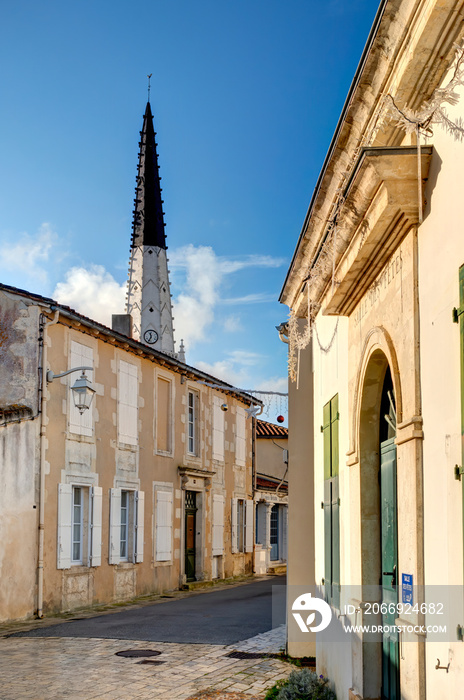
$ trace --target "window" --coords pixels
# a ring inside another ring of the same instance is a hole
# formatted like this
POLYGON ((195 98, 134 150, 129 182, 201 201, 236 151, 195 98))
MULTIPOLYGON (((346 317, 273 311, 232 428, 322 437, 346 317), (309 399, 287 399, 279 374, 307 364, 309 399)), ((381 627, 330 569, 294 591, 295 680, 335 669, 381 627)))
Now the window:
POLYGON ((155 562, 172 561, 172 530, 173 508, 173 484, 165 483, 167 484, 155 484, 155 562))
MULTIPOLYGON (((69 387, 68 395, 69 407, 69 429, 71 433, 81 435, 92 436, 93 432, 93 400, 88 410, 87 408, 81 415, 74 403, 71 390, 69 387)), ((75 341, 71 341, 71 347, 69 363, 69 369, 84 366, 93 366, 93 349, 75 341)), ((71 388, 75 381, 81 374, 73 371, 68 377, 68 383, 71 388)), ((86 371, 86 375, 91 382, 93 382, 93 371, 86 371)))
POLYGON ((224 412, 221 407, 224 402, 220 396, 213 396, 213 436, 212 455, 213 459, 220 461, 224 461, 224 412))
POLYGON ((120 561, 128 561, 128 543, 129 545, 128 536, 129 512, 129 506, 130 492, 126 491, 121 491, 121 502, 120 547, 120 561))
POLYGON ((199 396, 197 392, 193 391, 188 391, 188 414, 187 418, 188 440, 188 453, 191 455, 199 456, 199 396))
POLYGON ((253 552, 253 542, 254 506, 252 500, 248 500, 233 498, 232 502, 231 517, 232 553, 243 552, 253 552))
POLYGON ((118 380, 118 442, 130 445, 137 445, 138 437, 138 386, 137 367, 127 362, 121 360, 119 363, 118 380))
POLYGON ((213 541, 212 552, 213 556, 218 556, 224 553, 224 495, 213 494, 213 541))
POLYGON ((144 528, 144 492, 125 490, 118 488, 110 489, 110 525, 109 564, 118 564, 122 562, 132 562, 139 563, 143 561, 144 528))
POLYGON ((157 450, 166 453, 170 453, 172 448, 171 445, 172 441, 171 436, 172 429, 171 410, 171 381, 158 376, 157 385, 157 401, 156 424, 156 430, 157 450))
POLYGON ((246 418, 245 409, 242 407, 237 407, 236 420, 236 464, 244 467, 246 463, 246 418))
POLYGON ((95 567, 101 565, 102 500, 102 487, 65 484, 58 484, 58 526, 57 549, 57 569, 67 569, 73 566, 83 565, 95 567))
POLYGON ((80 487, 73 487, 72 491, 73 497, 72 529, 72 564, 82 564, 83 527, 83 497, 82 493, 83 489, 80 487))
POLYGON ((324 577, 326 596, 333 606, 338 608, 340 604, 340 545, 339 508, 339 426, 338 395, 335 395, 323 408, 324 472, 324 523, 325 577, 324 577))

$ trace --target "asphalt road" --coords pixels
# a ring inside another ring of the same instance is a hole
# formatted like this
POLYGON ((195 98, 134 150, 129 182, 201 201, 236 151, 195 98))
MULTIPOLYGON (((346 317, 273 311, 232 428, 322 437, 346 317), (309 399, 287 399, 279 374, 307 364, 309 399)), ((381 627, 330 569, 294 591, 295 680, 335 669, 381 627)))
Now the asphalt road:
MULTIPOLYGON (((183 643, 231 644, 272 629, 272 586, 279 586, 279 614, 274 616, 274 627, 285 621, 283 609, 285 575, 225 589, 209 591, 182 599, 167 599, 159 603, 139 608, 132 608, 87 619, 74 620, 25 632, 17 633, 11 636, 42 637, 71 637, 121 639, 183 643)), ((274 599, 274 614, 276 609, 274 599)))

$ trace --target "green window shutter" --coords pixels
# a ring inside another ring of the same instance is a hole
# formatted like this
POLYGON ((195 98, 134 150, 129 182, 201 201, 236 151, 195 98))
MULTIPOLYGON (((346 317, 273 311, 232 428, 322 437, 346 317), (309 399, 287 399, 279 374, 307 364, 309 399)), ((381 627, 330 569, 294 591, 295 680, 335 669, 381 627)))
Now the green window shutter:
POLYGON ((322 428, 324 448, 324 542, 325 574, 325 590, 327 599, 338 609, 340 602, 340 539, 339 506, 339 426, 338 393, 323 408, 323 424, 322 428))
POLYGON ((339 497, 339 477, 335 476, 332 480, 331 509, 332 513, 332 603, 336 608, 340 608, 340 538, 339 497))
POLYGON ((324 480, 324 557, 325 561, 324 574, 324 582, 326 599, 330 601, 332 596, 332 523, 331 490, 332 484, 330 480, 324 480))
POLYGON ((324 479, 329 479, 331 476, 331 410, 330 401, 323 407, 323 427, 322 425, 324 448, 324 479))
POLYGON ((338 400, 338 394, 330 401, 331 411, 331 476, 334 477, 339 474, 339 423, 338 400))

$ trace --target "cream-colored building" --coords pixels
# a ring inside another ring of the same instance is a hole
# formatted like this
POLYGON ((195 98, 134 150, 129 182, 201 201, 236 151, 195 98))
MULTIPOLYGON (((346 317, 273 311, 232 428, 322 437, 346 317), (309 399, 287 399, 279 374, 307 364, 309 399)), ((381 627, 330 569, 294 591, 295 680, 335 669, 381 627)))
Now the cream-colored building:
POLYGON ((255 434, 255 479, 254 490, 255 512, 255 574, 262 574, 286 573, 286 568, 288 540, 288 428, 273 424, 257 418, 255 434))
MULTIPOLYGON (((329 641, 320 633, 316 641, 317 671, 328 676, 339 698, 433 700, 464 696, 463 527, 462 437, 464 392, 464 238, 462 223, 462 186, 464 95, 464 2, 451 0, 388 0, 381 3, 311 201, 280 298, 293 311, 287 328, 291 371, 289 418, 290 444, 289 487, 289 585, 316 586, 331 607, 334 632, 329 641), (376 635, 360 629, 349 636, 346 625, 377 625, 376 635), (440 622, 448 628, 442 635, 432 628, 440 622), (443 618, 433 613, 443 604, 443 618)), ((289 651, 297 656, 308 651, 304 643, 292 640, 290 624, 289 651)))
POLYGON ((142 343, 114 331, 48 299, 21 290, 0 285, 0 406, 1 410, 0 569, 0 620, 48 613, 178 588, 187 582, 229 577, 253 571, 252 422, 245 411, 255 400, 231 387, 211 388, 218 380, 142 343), (74 406, 71 388, 81 371, 47 381, 48 370, 56 375, 76 367, 89 367, 85 374, 96 391, 89 409, 81 414, 74 406))

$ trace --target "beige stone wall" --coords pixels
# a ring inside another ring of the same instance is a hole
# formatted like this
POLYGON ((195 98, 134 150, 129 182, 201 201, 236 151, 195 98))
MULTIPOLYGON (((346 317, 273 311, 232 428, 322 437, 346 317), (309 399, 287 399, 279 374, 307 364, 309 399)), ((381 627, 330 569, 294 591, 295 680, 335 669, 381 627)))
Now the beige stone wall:
POLYGON ((225 496, 225 552, 222 560, 221 575, 229 576, 251 570, 253 554, 232 554, 230 550, 230 514, 232 497, 251 497, 251 421, 247 421, 247 447, 246 466, 235 466, 235 413, 238 403, 233 396, 222 395, 229 408, 225 416, 225 462, 212 461, 212 398, 214 390, 191 380, 186 380, 177 373, 83 331, 61 323, 49 329, 48 361, 55 373, 68 369, 71 340, 93 347, 94 383, 97 389, 93 407, 94 429, 92 436, 75 435, 69 431, 69 377, 48 384, 48 400, 46 502, 44 612, 113 600, 119 600, 143 594, 176 588, 184 582, 184 488, 199 492, 198 500, 196 552, 197 578, 211 579, 212 570, 212 540, 211 513, 213 492, 225 496), (101 486, 103 490, 102 535, 102 564, 92 568, 74 566, 66 570, 57 570, 57 483, 68 481, 101 486), (143 490, 145 498, 143 563, 108 564, 109 522, 109 490, 116 487, 143 490), (117 367, 120 359, 138 366, 138 445, 118 444, 117 419, 117 367), (153 519, 155 482, 173 484, 173 562, 156 562, 153 519), (190 387, 199 393, 199 456, 188 455, 186 440, 187 392, 190 387), (161 380, 165 388, 170 381, 171 415, 159 405, 157 388, 161 380), (178 467, 186 467, 199 471, 183 483, 178 467), (201 470, 216 472, 213 476, 201 476, 201 470))
MULTIPOLYGON (((434 136, 435 155, 432 162, 430 182, 426 194, 428 205, 424 222, 419 231, 419 269, 421 368, 421 381, 424 427, 424 505, 425 581, 428 586, 440 586, 440 597, 448 587, 455 589, 463 585, 463 508, 462 483, 456 480, 454 474, 455 465, 462 465, 461 436, 460 355, 460 325, 451 322, 451 309, 459 307, 459 267, 464 264, 464 239, 462 227, 461 165, 464 154, 464 144, 458 142, 440 128, 436 128, 434 136)), ((426 644, 427 697, 459 697, 464 683, 464 645, 456 639, 454 624, 462 624, 462 612, 453 617, 453 627, 448 644, 426 644), (449 672, 434 669, 438 658, 444 667, 450 662, 449 672)), ((464 117, 464 91, 461 86, 459 104, 448 109, 453 120, 464 117)))
POLYGON ((288 438, 284 439, 272 438, 266 438, 256 437, 256 469, 257 473, 272 476, 278 479, 282 479, 288 466, 284 463, 283 454, 283 450, 288 450, 288 438))
MULTIPOLYGON (((289 383, 289 437, 288 441, 289 457, 288 532, 287 591, 287 617, 291 618, 292 594, 292 586, 313 586, 315 582, 315 562, 314 553, 315 549, 314 484, 313 458, 314 438, 308 426, 312 426, 314 420, 312 400, 313 386, 312 349, 310 345, 301 353, 299 383, 289 383)), ((315 656, 315 640, 305 643, 288 640, 287 651, 292 657, 315 656)))
POLYGON ((38 358, 39 316, 37 308, 27 305, 12 295, 0 291, 0 410, 13 405, 25 407, 24 411, 15 415, 15 422, 8 423, 8 417, 2 415, 0 429, 0 619, 4 620, 27 617, 32 615, 36 605, 38 506, 38 473, 39 463, 38 440, 40 426, 38 412, 38 377, 37 366, 38 358))

